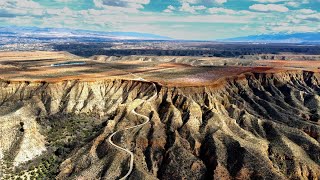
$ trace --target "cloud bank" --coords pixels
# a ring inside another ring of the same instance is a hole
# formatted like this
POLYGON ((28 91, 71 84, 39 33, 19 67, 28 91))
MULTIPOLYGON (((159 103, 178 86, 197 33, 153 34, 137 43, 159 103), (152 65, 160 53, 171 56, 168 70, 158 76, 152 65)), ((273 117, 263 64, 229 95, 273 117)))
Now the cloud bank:
POLYGON ((299 0, 295 1, 283 0, 245 0, 241 1, 221 0, 126 0, 53 0, 49 1, 41 0, 0 0, 0 20, 1 26, 10 26, 14 25, 21 26, 59 27, 105 31, 132 31, 157 34, 165 36, 169 36, 178 39, 200 39, 207 40, 249 35, 282 32, 318 32, 320 29, 319 21, 320 23, 320 4, 319 0, 299 0))

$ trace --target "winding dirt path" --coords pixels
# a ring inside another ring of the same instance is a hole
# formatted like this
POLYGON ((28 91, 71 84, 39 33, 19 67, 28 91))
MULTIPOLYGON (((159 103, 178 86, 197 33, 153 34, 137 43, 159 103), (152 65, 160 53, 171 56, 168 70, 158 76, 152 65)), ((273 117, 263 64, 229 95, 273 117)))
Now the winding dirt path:
MULTIPOLYGON (((118 149, 123 151, 129 154, 130 156, 130 166, 129 170, 126 174, 126 175, 119 179, 121 180, 125 180, 132 172, 134 164, 134 154, 129 150, 119 146, 114 143, 112 139, 113 137, 114 136, 121 131, 129 130, 132 129, 139 128, 143 126, 148 123, 149 123, 150 119, 150 118, 144 115, 137 113, 134 108, 131 112, 132 113, 143 118, 145 121, 141 124, 125 128, 126 129, 121 129, 116 131, 112 134, 109 136, 108 141, 109 143, 118 149)), ((156 97, 158 93, 157 92, 156 86, 153 82, 152 84, 154 88, 154 92, 155 92, 153 96, 147 100, 143 100, 139 106, 142 104, 146 102, 152 101, 156 97)), ((140 78, 138 79, 146 82, 148 82, 142 78, 140 78)))

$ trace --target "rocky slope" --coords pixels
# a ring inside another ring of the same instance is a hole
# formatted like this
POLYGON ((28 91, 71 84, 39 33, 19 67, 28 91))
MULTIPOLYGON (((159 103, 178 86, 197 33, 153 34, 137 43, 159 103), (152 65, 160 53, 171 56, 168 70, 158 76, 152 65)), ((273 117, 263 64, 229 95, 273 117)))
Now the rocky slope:
POLYGON ((140 129, 124 131, 113 139, 116 143, 133 151, 135 155, 134 168, 128 179, 318 179, 320 175, 320 146, 319 142, 320 128, 319 124, 320 116, 320 74, 306 71, 285 71, 274 73, 245 73, 240 76, 226 80, 221 86, 191 87, 167 87, 157 84, 157 98, 140 106, 141 99, 147 99, 154 94, 152 83, 146 82, 122 80, 108 80, 92 82, 74 81, 66 81, 53 83, 39 82, 20 82, 0 81, 0 134, 0 157, 2 164, 0 174, 1 178, 30 177, 66 179, 119 179, 128 171, 129 156, 110 145, 107 140, 109 135, 116 130, 132 125, 142 123, 143 120, 130 112, 134 107, 138 113, 148 116, 151 122, 140 129))
POLYGON ((263 54, 249 55, 245 55, 238 57, 242 59, 253 60, 278 60, 295 61, 316 61, 320 59, 320 56, 318 55, 314 55, 296 54, 283 54, 279 53, 281 54, 263 54))
POLYGON ((233 66, 244 65, 246 66, 251 65, 255 65, 257 60, 273 60, 296 61, 302 62, 307 61, 313 61, 317 62, 320 58, 320 55, 293 54, 285 54, 281 53, 279 54, 266 54, 244 55, 231 57, 227 58, 217 57, 187 56, 141 56, 137 55, 127 56, 114 56, 96 55, 91 57, 91 59, 104 62, 113 62, 130 61, 137 60, 135 61, 156 62, 164 62, 181 63, 195 65, 203 65, 226 66, 233 66))
POLYGON ((180 63, 193 65, 197 66, 202 65, 224 66, 228 65, 230 66, 245 65, 252 65, 253 63, 253 58, 249 59, 250 58, 241 58, 241 59, 234 57, 236 58, 230 58, 212 57, 190 56, 138 56, 140 55, 134 56, 136 55, 128 56, 110 56, 100 55, 96 55, 89 58, 101 62, 121 62, 130 61, 151 62, 163 62, 180 63))

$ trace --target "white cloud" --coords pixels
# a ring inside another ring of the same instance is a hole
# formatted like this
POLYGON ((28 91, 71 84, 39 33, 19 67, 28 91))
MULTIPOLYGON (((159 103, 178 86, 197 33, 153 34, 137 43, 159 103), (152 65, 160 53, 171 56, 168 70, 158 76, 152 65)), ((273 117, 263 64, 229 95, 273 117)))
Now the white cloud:
POLYGON ((240 30, 245 31, 249 30, 251 28, 247 25, 240 27, 240 30))
POLYGON ((221 5, 227 2, 229 0, 179 0, 179 1, 181 4, 186 3, 193 5, 202 5, 208 7, 212 7, 212 5, 221 5))
POLYGON ((288 0, 253 0, 253 1, 261 3, 275 3, 287 1, 288 0))
POLYGON ((280 12, 288 12, 289 10, 288 8, 282 5, 276 4, 255 4, 251 6, 250 5, 249 9, 257 11, 266 12, 273 12, 271 11, 280 12))
POLYGON ((298 32, 312 32, 319 31, 319 27, 315 27, 307 26, 303 25, 295 26, 294 27, 290 25, 283 25, 281 26, 276 26, 271 28, 272 31, 277 32, 284 32, 288 33, 289 31, 289 33, 298 32))
POLYGON ((270 4, 279 3, 284 3, 284 5, 297 8, 298 7, 302 4, 306 4, 309 3, 309 0, 296 0, 294 1, 290 0, 251 0, 253 1, 261 3, 266 3, 270 4))
POLYGON ((227 2, 227 0, 216 0, 214 1, 218 4, 223 4, 227 2))
POLYGON ((74 0, 55 0, 53 1, 64 3, 72 2, 74 0))
POLYGON ((40 8, 41 7, 40 4, 31 0, 1 0, 0 4, 0 8, 32 8, 32 9, 36 8, 40 8))
POLYGON ((288 6, 295 7, 296 8, 300 6, 300 3, 294 2, 287 2, 286 5, 288 6))
POLYGON ((311 14, 316 13, 316 11, 309 9, 302 9, 298 10, 299 13, 306 14, 311 14))
POLYGON ((227 14, 236 14, 237 12, 231 9, 219 8, 213 7, 215 8, 209 8, 208 11, 209 13, 214 14, 220 14, 218 13, 227 14))
POLYGON ((176 9, 174 6, 170 5, 162 12, 171 13, 176 9))
POLYGON ((287 16, 286 19, 288 22, 294 25, 297 24, 301 24, 301 20, 296 18, 296 17, 289 15, 291 16, 287 16))
MULTIPOLYGON (((47 9, 46 12, 47 13, 51 15, 60 15, 69 16, 73 16, 74 14, 74 12, 68 8, 66 7, 62 8, 64 9, 47 9)), ((79 11, 79 13, 83 12, 84 11, 79 11)))
POLYGON ((139 16, 135 15, 128 16, 120 15, 123 17, 120 21, 119 15, 112 15, 104 14, 106 15, 102 15, 97 19, 94 21, 99 21, 103 20, 107 22, 120 22, 124 24, 128 23, 132 23, 134 24, 142 22, 147 23, 172 22, 170 23, 198 23, 196 22, 203 23, 229 23, 246 24, 251 22, 253 18, 249 17, 242 17, 240 20, 237 16, 223 15, 195 15, 183 16, 161 15, 148 15, 150 16, 144 15, 139 16))
MULTIPOLYGON (((219 36, 225 34, 233 35, 232 32, 236 35, 247 32, 252 33, 266 33, 296 29, 298 31, 315 30, 319 30, 320 15, 316 10, 292 8, 289 12, 288 6, 289 0, 284 0, 275 4, 271 4, 276 0, 256 0, 256 2, 261 2, 261 4, 255 4, 249 8, 255 11, 237 11, 233 9, 222 8, 213 0, 179 0, 185 2, 178 6, 168 5, 162 13, 141 11, 140 9, 145 5, 151 1, 147 0, 121 0, 116 2, 109 0, 94 0, 98 8, 83 10, 74 10, 67 8, 57 8, 45 6, 30 0, 0 0, 0 17, 0 23, 23 26, 35 25, 45 27, 65 27, 83 29, 110 31, 134 31, 158 34, 175 37, 194 38, 202 37, 219 36), (232 28, 225 29, 225 24, 233 24, 232 28), (264 13, 272 11, 279 12, 287 12, 280 15, 278 13, 264 13), (180 13, 177 11, 188 12, 186 13, 180 13), (199 22, 199 26, 193 25, 199 22), (271 22, 278 22, 272 25, 271 22)), ((301 0, 296 2, 300 5, 306 1, 301 0)), ((53 0, 56 1, 70 1, 68 0, 53 0)))
POLYGON ((175 10, 175 7, 171 5, 170 4, 167 8, 167 9, 174 10, 175 10))
POLYGON ((184 3, 193 4, 197 4, 201 2, 201 0, 181 0, 179 1, 183 4, 184 3))
POLYGON ((113 9, 118 10, 123 10, 125 11, 127 9, 143 9, 143 5, 149 4, 150 2, 150 0, 93 0, 94 3, 96 7, 101 8, 103 8, 111 10, 113 9), (124 9, 121 9, 122 8, 124 9))
POLYGON ((206 9, 206 7, 202 5, 198 6, 193 6, 188 3, 183 3, 181 7, 180 6, 180 11, 192 13, 193 14, 200 10, 202 10, 206 9))
POLYGON ((164 11, 163 9, 163 12, 168 13, 172 13, 173 11, 169 9, 165 9, 164 11))
POLYGON ((317 14, 304 14, 298 15, 295 17, 301 20, 310 21, 319 23, 320 21, 320 13, 315 13, 317 14))
POLYGON ((251 0, 253 1, 261 3, 273 3, 288 2, 292 2, 300 4, 305 4, 309 3, 309 0, 294 0, 296 1, 288 0, 251 0))
POLYGON ((309 9, 300 9, 295 11, 286 17, 287 20, 295 24, 296 25, 298 25, 310 23, 315 24, 319 22, 320 22, 320 13, 319 13, 316 11, 309 9))
POLYGON ((14 0, 9 2, 12 2, 10 3, 14 2, 16 7, 25 8, 32 8, 32 9, 36 8, 40 8, 40 5, 37 3, 31 0, 14 0))
POLYGON ((0 5, 0 11, 8 12, 14 16, 41 16, 44 11, 44 10, 40 5, 40 4, 31 0, 1 0, 0 5))

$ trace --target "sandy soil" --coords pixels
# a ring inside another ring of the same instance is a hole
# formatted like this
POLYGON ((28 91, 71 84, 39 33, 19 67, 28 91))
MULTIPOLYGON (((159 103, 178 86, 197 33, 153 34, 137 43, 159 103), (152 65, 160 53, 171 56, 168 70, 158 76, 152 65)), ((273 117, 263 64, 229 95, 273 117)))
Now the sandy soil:
POLYGON ((281 61, 277 60, 271 61, 267 60, 255 61, 253 66, 248 67, 236 66, 192 66, 187 64, 177 63, 173 63, 134 61, 108 62, 94 61, 96 60, 82 58, 65 52, 47 52, 38 51, 34 52, 0 52, 0 79, 11 81, 42 81, 51 82, 67 80, 71 80, 94 81, 98 79, 127 79, 131 80, 139 77, 168 86, 199 86, 219 84, 221 79, 232 77, 236 77, 243 73, 254 72, 267 72, 272 73, 281 71, 304 70, 317 71, 320 66, 320 61, 281 61), (71 62, 83 62, 86 64, 80 65, 67 65, 56 67, 51 65, 62 63, 69 63, 71 62))

